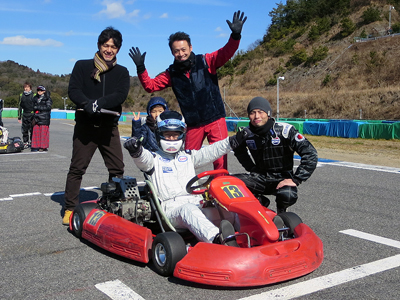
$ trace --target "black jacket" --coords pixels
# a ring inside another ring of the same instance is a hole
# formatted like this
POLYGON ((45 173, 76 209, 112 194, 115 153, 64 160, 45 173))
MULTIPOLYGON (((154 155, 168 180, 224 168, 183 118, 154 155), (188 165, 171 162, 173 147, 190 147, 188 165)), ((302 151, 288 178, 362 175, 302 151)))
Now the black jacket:
POLYGON ((234 154, 245 169, 250 172, 254 172, 266 175, 272 181, 279 181, 290 178, 298 185, 309 178, 317 166, 318 157, 317 152, 313 145, 290 124, 275 122, 273 126, 265 136, 261 136, 255 135, 247 138, 245 142, 234 150, 234 154), (293 168, 294 164, 293 159, 294 152, 298 152, 302 160, 293 175, 293 168), (252 157, 248 154, 247 149, 250 151, 252 157))
POLYGON ((188 126, 199 126, 209 124, 217 120, 226 116, 224 104, 219 89, 217 75, 209 72, 203 55, 195 55, 195 62, 192 66, 189 79, 183 72, 175 69, 173 64, 169 66, 169 71, 171 78, 173 91, 179 103, 179 106, 185 118, 185 121, 188 126))
POLYGON ((50 125, 51 112, 52 104, 52 100, 50 96, 50 93, 51 92, 47 91, 43 94, 43 98, 41 100, 39 95, 37 94, 33 97, 32 102, 33 102, 34 120, 35 120, 37 125, 50 125))
POLYGON ((77 61, 72 72, 68 89, 68 95, 72 102, 76 104, 77 109, 75 117, 76 122, 81 124, 111 126, 117 126, 119 117, 107 114, 97 113, 91 116, 85 112, 80 110, 84 108, 85 104, 97 100, 98 107, 122 113, 122 104, 126 99, 129 91, 130 83, 129 71, 124 67, 117 64, 111 69, 101 74, 101 83, 91 77, 91 74, 95 67, 93 59, 77 61))
POLYGON ((19 102, 18 119, 20 120, 22 116, 27 117, 31 117, 33 114, 33 99, 34 95, 32 91, 29 95, 25 95, 24 93, 21 93, 19 98, 19 102))

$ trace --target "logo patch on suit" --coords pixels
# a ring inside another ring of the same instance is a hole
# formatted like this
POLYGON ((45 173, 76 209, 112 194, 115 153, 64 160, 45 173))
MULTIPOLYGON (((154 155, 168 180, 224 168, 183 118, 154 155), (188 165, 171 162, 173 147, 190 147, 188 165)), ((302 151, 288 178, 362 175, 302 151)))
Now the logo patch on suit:
POLYGON ((274 144, 275 146, 280 144, 280 138, 279 137, 274 137, 276 138, 272 138, 271 142, 273 146, 274 144))
POLYGON ((163 166, 162 167, 162 172, 165 173, 173 173, 173 169, 171 167, 163 166))
POLYGON ((160 157, 159 160, 165 163, 169 163, 170 161, 171 160, 166 158, 160 157))
POLYGON ((297 133, 295 137, 295 140, 298 142, 304 141, 305 139, 305 137, 299 133, 297 133))
POLYGON ((178 158, 178 162, 184 162, 188 161, 188 157, 186 156, 179 156, 178 158))
POLYGON ((256 144, 254 140, 246 140, 247 147, 251 150, 255 150, 257 149, 256 144))

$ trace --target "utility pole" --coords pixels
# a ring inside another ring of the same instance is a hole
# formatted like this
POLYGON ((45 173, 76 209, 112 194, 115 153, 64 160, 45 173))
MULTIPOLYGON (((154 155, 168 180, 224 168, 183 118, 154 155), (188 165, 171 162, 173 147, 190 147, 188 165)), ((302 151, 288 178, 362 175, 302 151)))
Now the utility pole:
POLYGON ((64 110, 66 110, 66 99, 67 101, 68 97, 62 97, 62 98, 64 102, 64 110))
POLYGON ((394 8, 391 4, 389 7, 389 23, 388 34, 391 34, 392 31, 391 26, 391 14, 392 8, 394 11, 394 8))
POLYGON ((277 115, 276 119, 278 122, 279 118, 279 80, 284 80, 284 79, 283 75, 281 78, 281 76, 277 78, 277 115))

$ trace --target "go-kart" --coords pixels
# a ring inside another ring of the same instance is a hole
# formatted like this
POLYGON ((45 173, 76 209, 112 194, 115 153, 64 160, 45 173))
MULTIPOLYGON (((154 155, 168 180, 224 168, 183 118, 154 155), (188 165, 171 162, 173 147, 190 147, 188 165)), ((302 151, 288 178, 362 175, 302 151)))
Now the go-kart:
POLYGON ((207 285, 239 287, 266 285, 291 279, 308 274, 319 267, 323 259, 323 244, 317 235, 292 211, 278 214, 260 204, 259 200, 250 192, 242 181, 235 177, 229 176, 227 170, 214 170, 200 173, 189 181, 186 188, 189 193, 199 193, 203 195, 205 205, 212 206, 221 210, 236 213, 240 221, 240 230, 228 237, 220 244, 193 241, 193 236, 181 233, 171 225, 162 210, 155 190, 150 180, 138 184, 133 177, 114 178, 114 182, 102 184, 101 189, 103 194, 99 199, 82 203, 75 208, 70 220, 70 229, 77 237, 85 239, 111 252, 136 261, 147 263, 152 260, 157 273, 164 276, 172 276, 185 280, 207 285), (235 238, 239 247, 226 246, 227 241, 235 238), (204 184, 198 184, 199 179, 208 176, 204 184), (217 174, 221 175, 213 178, 217 174))
POLYGON ((7 128, 0 126, 0 154, 9 153, 15 153, 20 152, 24 149, 24 145, 22 141, 19 137, 14 137, 10 138, 8 132, 7 128))

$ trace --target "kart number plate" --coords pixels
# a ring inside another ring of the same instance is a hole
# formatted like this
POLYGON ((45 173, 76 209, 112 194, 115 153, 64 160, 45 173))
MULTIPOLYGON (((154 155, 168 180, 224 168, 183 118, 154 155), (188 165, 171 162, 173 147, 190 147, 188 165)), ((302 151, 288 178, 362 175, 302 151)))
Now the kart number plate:
POLYGON ((223 187, 222 188, 222 189, 225 193, 230 199, 237 198, 239 198, 244 197, 244 196, 239 187, 235 185, 228 185, 223 187))
POLYGON ((97 222, 101 219, 101 217, 105 215, 105 212, 100 210, 99 210, 94 213, 93 214, 87 222, 89 224, 93 226, 96 226, 97 222))

